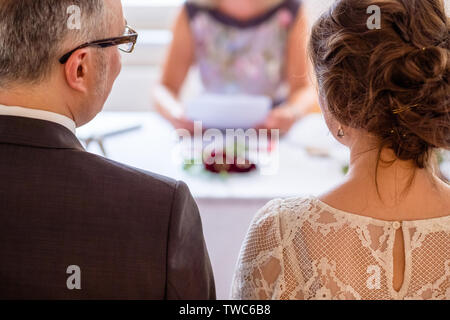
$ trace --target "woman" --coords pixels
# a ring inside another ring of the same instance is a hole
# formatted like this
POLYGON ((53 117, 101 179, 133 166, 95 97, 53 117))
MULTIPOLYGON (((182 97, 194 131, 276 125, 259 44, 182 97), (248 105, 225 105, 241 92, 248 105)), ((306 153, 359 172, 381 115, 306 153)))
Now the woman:
POLYGON ((437 148, 450 149, 450 65, 449 36, 450 26, 442 0, 338 0, 329 11, 322 16, 313 28, 310 50, 317 77, 321 104, 329 128, 337 140, 351 149, 351 164, 349 174, 341 185, 318 197, 297 198, 271 201, 255 216, 242 249, 231 294, 234 299, 450 299, 450 187, 438 178, 433 169, 433 154, 437 148), (377 4, 381 10, 381 29, 369 30, 365 21, 369 18, 367 7, 377 4))
MULTIPOLYGON (((299 0, 191 0, 186 3, 175 24, 173 41, 170 47, 164 69, 160 88, 165 88, 177 99, 190 67, 194 64, 198 65, 203 85, 207 93, 265 95, 272 98, 275 108, 261 126, 270 129, 279 129, 283 132, 288 131, 293 124, 317 105, 317 97, 308 77, 307 40, 307 24, 304 10, 299 0)), ((180 103, 168 98, 168 94, 155 94, 157 110, 177 128, 193 129, 193 123, 184 116, 184 110, 180 111, 180 103)))

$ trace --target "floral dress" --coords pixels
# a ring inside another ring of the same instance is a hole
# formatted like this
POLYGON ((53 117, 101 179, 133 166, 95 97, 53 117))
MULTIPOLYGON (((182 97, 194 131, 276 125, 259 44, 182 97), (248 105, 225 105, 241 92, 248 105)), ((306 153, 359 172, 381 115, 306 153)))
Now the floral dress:
POLYGON ((285 67, 287 44, 289 32, 295 21, 300 7, 300 2, 296 0, 286 0, 262 15, 247 21, 236 20, 216 10, 199 6, 188 2, 186 7, 190 20, 191 30, 195 41, 196 59, 203 85, 207 93, 224 94, 238 94, 261 95, 269 96, 274 101, 274 105, 281 103, 287 98, 289 91, 285 79, 285 67))

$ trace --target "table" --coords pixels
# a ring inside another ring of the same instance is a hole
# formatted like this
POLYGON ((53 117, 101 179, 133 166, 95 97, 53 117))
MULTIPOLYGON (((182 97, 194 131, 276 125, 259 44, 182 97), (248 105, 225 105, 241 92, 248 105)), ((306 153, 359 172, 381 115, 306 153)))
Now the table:
MULTIPOLYGON (((150 112, 145 113, 104 112, 89 124, 77 130, 77 135, 83 139, 119 129, 140 125, 141 129, 107 138, 103 146, 107 153, 108 158, 142 169, 185 181, 188 185, 200 209, 205 238, 214 272, 218 299, 228 299, 233 275, 241 246, 253 216, 265 203, 274 198, 304 195, 318 195, 337 184, 343 177, 342 167, 348 162, 349 152, 333 139, 320 114, 312 115, 297 124, 289 134, 281 139, 277 150, 279 154, 279 168, 275 174, 267 176, 256 172, 246 175, 231 176, 227 178, 212 175, 194 175, 184 171, 174 156, 178 144, 172 127, 158 115, 150 112), (305 150, 309 145, 329 149, 331 157, 313 157, 305 150)), ((101 151, 96 145, 90 144, 88 151, 101 155, 101 151)))
MULTIPOLYGON (((342 167, 348 160, 348 151, 333 140, 320 115, 313 115, 298 124, 291 133, 279 142, 279 169, 274 175, 264 176, 256 172, 246 175, 231 176, 227 178, 211 175, 196 176, 184 171, 174 158, 177 142, 173 128, 158 115, 151 113, 104 112, 88 125, 78 129, 77 134, 80 138, 86 138, 127 127, 141 126, 141 129, 105 139, 103 146, 109 158, 135 167, 168 176, 186 182, 198 204, 201 214, 205 238, 215 276, 218 299, 228 299, 233 274, 241 246, 253 216, 265 203, 274 198, 304 195, 318 195, 336 184, 343 178, 342 167), (313 157, 304 150, 308 146, 318 146, 330 149, 333 156, 329 158, 313 157)), ((88 151, 99 154, 103 151, 98 146, 90 144, 88 151)))

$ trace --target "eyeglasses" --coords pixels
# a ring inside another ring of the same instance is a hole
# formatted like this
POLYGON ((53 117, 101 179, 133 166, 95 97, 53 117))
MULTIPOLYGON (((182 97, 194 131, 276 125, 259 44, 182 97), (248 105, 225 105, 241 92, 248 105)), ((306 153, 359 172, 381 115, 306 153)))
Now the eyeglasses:
POLYGON ((108 48, 106 47, 118 46, 119 50, 124 51, 122 52, 130 53, 134 50, 136 42, 138 37, 138 33, 130 27, 126 25, 124 35, 119 37, 109 38, 86 43, 74 49, 63 56, 59 60, 60 64, 65 64, 73 53, 78 50, 84 48, 89 47, 108 48))

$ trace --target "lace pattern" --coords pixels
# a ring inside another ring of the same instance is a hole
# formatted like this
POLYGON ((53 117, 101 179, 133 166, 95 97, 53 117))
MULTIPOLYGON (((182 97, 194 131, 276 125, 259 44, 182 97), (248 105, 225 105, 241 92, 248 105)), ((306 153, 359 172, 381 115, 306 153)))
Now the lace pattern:
POLYGON ((450 299, 450 216, 425 220, 397 222, 384 221, 344 212, 333 208, 313 197, 305 198, 279 199, 271 201, 256 214, 242 248, 232 286, 231 299, 363 299, 368 300, 383 299, 450 299), (393 287, 393 250, 396 230, 402 227, 405 251, 405 262, 404 279, 401 289, 397 292, 393 287))

